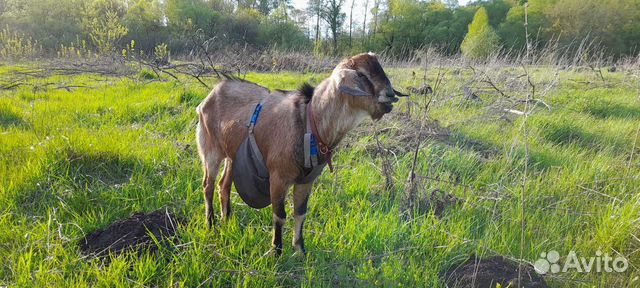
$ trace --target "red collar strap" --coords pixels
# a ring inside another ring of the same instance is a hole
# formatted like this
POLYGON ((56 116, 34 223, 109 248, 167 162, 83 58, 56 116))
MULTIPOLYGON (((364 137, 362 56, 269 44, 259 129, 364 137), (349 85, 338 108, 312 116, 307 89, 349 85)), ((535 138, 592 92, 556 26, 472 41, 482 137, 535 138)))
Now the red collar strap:
POLYGON ((311 131, 316 139, 318 145, 319 151, 325 159, 328 165, 331 173, 332 171, 333 173, 332 156, 333 149, 329 147, 326 143, 321 137, 316 126, 316 123, 312 107, 311 100, 307 106, 307 110, 308 118, 311 124, 311 131))

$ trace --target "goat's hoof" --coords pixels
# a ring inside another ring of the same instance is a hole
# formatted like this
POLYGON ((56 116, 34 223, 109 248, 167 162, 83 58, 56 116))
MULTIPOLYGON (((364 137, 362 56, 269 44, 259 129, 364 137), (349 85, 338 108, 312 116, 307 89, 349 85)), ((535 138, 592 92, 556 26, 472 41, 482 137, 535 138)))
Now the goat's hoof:
POLYGON ((303 260, 306 256, 306 253, 304 249, 300 250, 301 249, 296 248, 296 250, 293 255, 295 257, 302 258, 303 260))
POLYGON ((272 256, 277 257, 279 257, 281 255, 281 251, 279 252, 277 252, 275 247, 271 247, 267 252, 262 255, 262 257, 272 256))
POLYGON ((270 249, 271 254, 275 256, 276 257, 280 257, 282 254, 282 247, 272 247, 271 251, 270 249))
POLYGON ((306 251, 304 247, 304 246, 297 244, 299 245, 294 244, 295 254, 299 254, 303 256, 303 258, 306 254, 306 251))
POLYGON ((215 222, 213 217, 208 217, 206 221, 207 227, 208 229, 212 229, 213 227, 214 222, 215 222))

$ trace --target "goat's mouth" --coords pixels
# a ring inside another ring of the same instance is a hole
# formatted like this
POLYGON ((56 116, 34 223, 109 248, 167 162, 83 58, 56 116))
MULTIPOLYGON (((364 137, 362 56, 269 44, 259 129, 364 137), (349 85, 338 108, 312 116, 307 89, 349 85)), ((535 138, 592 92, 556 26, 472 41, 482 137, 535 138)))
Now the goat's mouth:
POLYGON ((387 99, 385 99, 389 101, 378 102, 381 106, 383 111, 382 112, 386 114, 387 113, 391 112, 393 108, 393 103, 400 101, 399 100, 399 99, 393 96, 387 96, 387 99))
POLYGON ((393 106, 392 102, 384 102, 382 103, 378 103, 380 104, 382 108, 382 112, 386 114, 387 113, 391 112, 393 108, 393 106))

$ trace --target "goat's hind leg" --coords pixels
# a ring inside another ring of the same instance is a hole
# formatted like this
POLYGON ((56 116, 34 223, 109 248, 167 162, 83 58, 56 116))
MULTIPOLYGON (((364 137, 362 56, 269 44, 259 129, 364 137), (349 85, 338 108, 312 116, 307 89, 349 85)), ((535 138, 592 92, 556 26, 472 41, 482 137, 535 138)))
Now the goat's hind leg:
POLYGON ((207 225, 211 227, 214 219, 213 212, 213 196, 215 188, 215 183, 221 162, 224 158, 222 153, 216 148, 206 127, 205 122, 205 116, 200 111, 200 107, 198 108, 199 118, 199 122, 196 128, 196 140, 199 154, 202 164, 204 176, 203 177, 203 188, 205 204, 205 214, 207 225))
POLYGON ((219 183, 219 198, 221 209, 221 215, 223 220, 227 219, 231 215, 230 196, 232 180, 232 160, 226 157, 224 166, 223 173, 219 183))
POLYGON ((219 168, 222 158, 212 153, 206 156, 205 155, 204 166, 204 174, 203 185, 205 204, 205 214, 208 227, 211 227, 214 221, 213 204, 213 199, 215 188, 215 181, 219 172, 219 168))

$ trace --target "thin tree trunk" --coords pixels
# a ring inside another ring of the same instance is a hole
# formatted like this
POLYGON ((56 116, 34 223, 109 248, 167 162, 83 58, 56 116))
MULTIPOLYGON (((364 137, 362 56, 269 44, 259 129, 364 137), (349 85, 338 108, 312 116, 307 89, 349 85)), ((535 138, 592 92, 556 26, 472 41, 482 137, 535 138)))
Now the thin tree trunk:
POLYGON ((352 46, 352 35, 353 17, 353 12, 355 1, 356 0, 352 0, 351 8, 350 13, 350 17, 349 22, 350 20, 349 27, 349 47, 351 50, 352 46))
POLYGON ((366 29, 367 11, 369 0, 365 0, 364 12, 363 29, 362 40, 363 38, 363 46, 365 45, 365 41, 366 37, 365 37, 367 34, 366 29))
POLYGON ((526 58, 525 60, 527 64, 529 63, 530 53, 530 47, 528 27, 528 2, 525 2, 524 7, 524 12, 525 20, 524 24, 525 32, 526 52, 526 58))
POLYGON ((338 53, 337 33, 337 27, 333 29, 332 28, 333 38, 333 47, 334 55, 337 55, 338 53))
POLYGON ((316 48, 319 47, 320 33, 319 35, 320 24, 319 26, 320 20, 320 12, 318 9, 317 13, 316 30, 315 38, 315 42, 316 48))
POLYGON ((374 0, 374 16, 373 14, 374 20, 373 34, 374 36, 377 32, 378 20, 378 12, 380 1, 381 0, 374 0))

